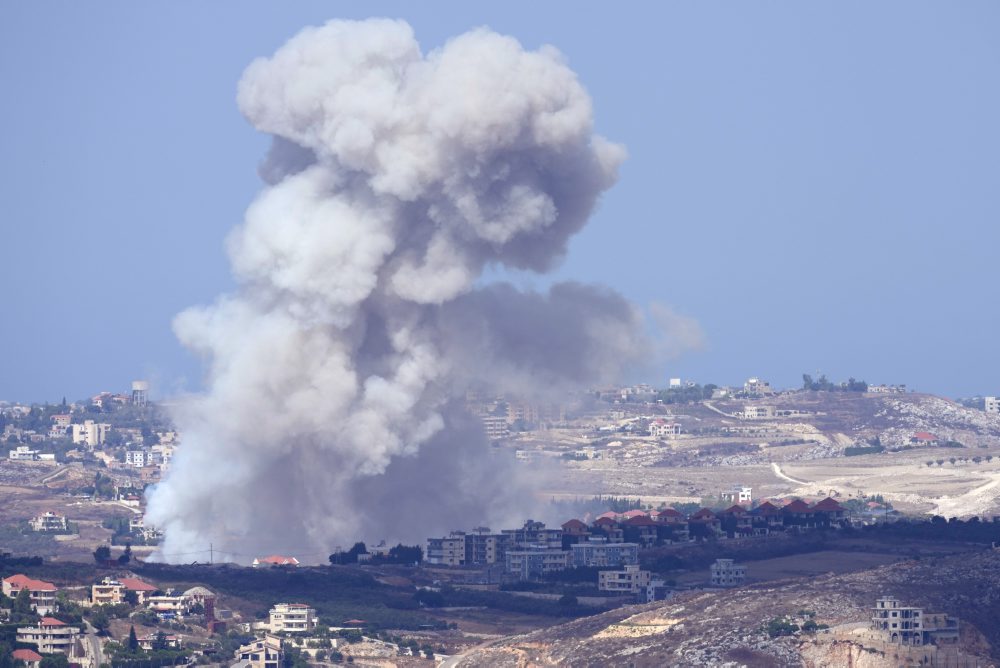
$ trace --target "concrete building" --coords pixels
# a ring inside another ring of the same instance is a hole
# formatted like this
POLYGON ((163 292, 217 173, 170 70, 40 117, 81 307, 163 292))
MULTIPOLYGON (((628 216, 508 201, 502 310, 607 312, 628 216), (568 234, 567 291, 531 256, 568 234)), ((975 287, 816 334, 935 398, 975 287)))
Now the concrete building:
POLYGON ((146 605, 149 599, 158 589, 154 586, 135 578, 122 578, 118 580, 111 578, 104 578, 101 582, 92 585, 91 600, 93 605, 115 605, 126 601, 126 592, 134 592, 136 596, 136 602, 140 605, 146 605))
POLYGON ((28 446, 18 446, 13 450, 9 450, 9 461, 34 461, 38 460, 40 454, 38 450, 33 450, 28 446))
POLYGON ((104 423, 96 423, 92 420, 87 420, 80 424, 71 424, 72 440, 73 444, 83 444, 90 448, 93 448, 104 444, 106 438, 111 429, 111 425, 104 423))
POLYGON ((626 594, 632 594, 646 596, 646 589, 651 581, 651 571, 640 570, 639 565, 626 565, 623 570, 599 571, 598 590, 626 594))
POLYGON ((657 579, 650 581, 645 590, 644 594, 645 596, 644 601, 648 603, 658 601, 665 601, 671 599, 674 592, 672 588, 666 584, 665 580, 657 579))
POLYGON ((138 380, 132 382, 131 403, 134 405, 142 407, 146 406, 148 402, 148 394, 149 386, 148 381, 138 380))
POLYGON ((987 413, 1000 414, 1000 397, 985 397, 985 402, 984 406, 987 413))
POLYGON ((546 573, 567 569, 570 564, 570 553, 560 549, 556 549, 540 546, 527 548, 508 550, 505 556, 505 569, 507 573, 517 575, 520 579, 525 580, 539 577, 546 573))
POLYGON ((749 396, 764 396, 774 394, 774 390, 770 386, 769 382, 756 377, 751 377, 744 383, 744 392, 749 396))
POLYGON ((649 427, 650 435, 655 438, 667 438, 679 435, 683 432, 680 424, 676 422, 670 422, 660 419, 651 423, 649 427))
POLYGON ((752 488, 747 486, 737 485, 730 490, 722 492, 719 497, 730 503, 744 505, 752 504, 752 488))
POLYGON ((27 649, 20 649, 12 652, 11 655, 15 662, 21 662, 25 664, 26 668, 39 668, 43 657, 35 651, 27 649))
POLYGON ((492 533, 488 527, 479 527, 465 535, 465 563, 469 565, 487 565, 497 563, 501 563, 505 561, 506 548, 509 541, 508 535, 492 533))
POLYGON ((748 405, 744 406, 743 415, 743 419, 771 419, 775 417, 775 408, 772 406, 752 406, 748 405))
POLYGON ((737 564, 731 559, 717 559, 710 567, 710 582, 712 586, 721 587, 734 587, 742 585, 745 581, 747 570, 745 565, 737 564))
POLYGON ((238 662, 233 665, 242 668, 279 668, 283 665, 284 652, 282 639, 271 635, 267 635, 262 639, 257 639, 247 645, 240 647, 237 651, 238 662))
POLYGON ((32 609, 38 614, 43 616, 51 614, 56 610, 56 596, 58 589, 53 583, 33 579, 21 574, 16 574, 2 580, 2 590, 4 595, 15 599, 23 589, 28 589, 32 609))
POLYGON ((925 613, 922 608, 904 606, 894 597, 878 598, 872 612, 870 628, 884 634, 887 641, 894 644, 917 646, 929 644, 944 645, 957 643, 959 635, 958 620, 941 613, 925 613))
POLYGON ((426 562, 430 564, 450 566, 461 566, 465 564, 466 550, 465 532, 456 531, 451 533, 448 537, 427 539, 426 556, 426 562))
POLYGON ((47 511, 39 516, 31 519, 29 523, 33 531, 40 532, 67 532, 68 526, 66 517, 58 515, 50 511, 47 511))
POLYGON ((562 528, 547 528, 544 523, 528 519, 520 529, 502 529, 501 534, 506 536, 510 547, 544 546, 553 549, 558 549, 562 547, 562 528))
POLYGON ((20 643, 35 644, 41 654, 61 653, 69 655, 73 655, 73 648, 80 634, 80 628, 69 626, 60 620, 49 617, 43 617, 37 626, 17 628, 16 641, 20 643))
POLYGON ((577 567, 586 566, 590 567, 599 566, 623 566, 633 564, 638 564, 638 553, 639 545, 635 543, 615 543, 601 542, 593 539, 570 546, 572 556, 571 564, 577 567))
POLYGON ((507 420, 505 416, 484 415, 481 418, 485 434, 490 441, 497 441, 502 440, 508 437, 509 433, 507 420))
POLYGON ((298 604, 278 603, 269 612, 269 630, 273 633, 307 633, 316 628, 317 622, 316 610, 305 604, 298 604))

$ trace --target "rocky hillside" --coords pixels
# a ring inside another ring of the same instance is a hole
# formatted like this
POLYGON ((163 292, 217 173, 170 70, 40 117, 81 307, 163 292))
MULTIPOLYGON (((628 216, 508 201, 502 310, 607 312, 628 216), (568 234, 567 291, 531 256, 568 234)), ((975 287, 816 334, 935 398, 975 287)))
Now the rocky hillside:
POLYGON ((971 555, 915 560, 845 575, 778 581, 736 590, 689 592, 668 602, 628 607, 497 642, 469 653, 454 665, 464 666, 680 666, 820 666, 847 665, 876 668, 925 663, 934 658, 942 666, 945 660, 967 659, 978 666, 995 666, 1000 646, 1000 552, 989 550, 971 555), (940 653, 910 652, 882 642, 866 628, 875 598, 887 595, 895 596, 905 604, 923 606, 927 611, 944 612, 961 619, 960 647, 940 653), (770 621, 782 618, 800 626, 811 619, 830 628, 775 637, 765 630, 770 621))

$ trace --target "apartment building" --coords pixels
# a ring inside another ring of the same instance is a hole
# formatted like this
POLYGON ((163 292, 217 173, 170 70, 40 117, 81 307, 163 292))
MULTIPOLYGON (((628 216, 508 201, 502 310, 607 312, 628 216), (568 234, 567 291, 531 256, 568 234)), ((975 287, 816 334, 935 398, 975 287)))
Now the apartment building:
POLYGON ((464 532, 454 531, 448 537, 438 538, 428 538, 427 543, 425 561, 430 564, 452 566, 461 566, 466 564, 466 541, 464 532))
POLYGON ((505 568, 507 573, 513 574, 524 580, 536 578, 546 573, 567 569, 570 564, 570 552, 559 549, 554 549, 543 546, 536 547, 512 549, 507 551, 505 557, 505 568))
POLYGON ((316 610, 305 604, 298 604, 278 603, 269 612, 269 630, 273 633, 304 633, 314 630, 317 624, 316 610))
POLYGON ((985 402, 984 406, 987 413, 997 414, 1000 413, 1000 397, 991 396, 993 397, 985 397, 985 402))
POLYGON ((505 416, 499 416, 485 415, 480 418, 487 437, 490 441, 498 441, 507 438, 509 434, 508 424, 505 416))
POLYGON ((870 629, 883 633, 887 641, 894 644, 917 646, 932 644, 943 645, 957 643, 959 635, 958 620, 943 613, 925 613, 922 608, 905 606, 893 597, 883 597, 876 600, 876 604, 872 611, 870 629))
POLYGON ((646 589, 651 583, 651 571, 640 570, 639 565, 626 565, 623 570, 599 571, 598 590, 626 594, 645 594, 646 589))
POLYGON ((93 605, 115 605, 124 602, 126 598, 126 592, 134 592, 136 596, 136 602, 140 605, 144 605, 148 602, 148 598, 155 594, 158 588, 135 578, 122 578, 118 580, 106 577, 99 583, 92 585, 91 600, 93 605))
POLYGON ((465 535, 465 563, 469 565, 485 565, 504 562, 509 537, 503 534, 492 533, 488 527, 479 527, 465 535))
POLYGON ((747 571, 746 566, 740 564, 736 564, 733 559, 717 559, 710 567, 710 582, 712 586, 721 587, 734 587, 742 585, 745 581, 747 571))
POLYGON ((528 519, 520 529, 503 529, 500 533, 506 536, 510 547, 521 547, 542 545, 552 549, 558 549, 562 547, 562 528, 546 528, 544 523, 528 519))
POLYGON ((16 642, 36 645, 39 652, 43 654, 60 653, 69 655, 73 653, 73 647, 80 634, 80 628, 70 626, 57 619, 49 617, 43 617, 37 626, 17 628, 16 642))
POLYGON ((111 429, 111 425, 104 423, 96 423, 92 420, 86 420, 81 424, 75 424, 71 425, 71 435, 73 444, 82 444, 92 449, 93 448, 104 444, 107 436, 111 429))
POLYGON ((623 566, 633 564, 638 564, 638 555, 639 545, 635 543, 609 543, 592 539, 585 542, 578 543, 570 546, 571 554, 571 566, 580 567, 623 566))
POLYGON ((24 588, 28 590, 32 608, 36 613, 43 616, 51 614, 56 610, 56 596, 58 589, 53 583, 33 579, 21 574, 16 574, 2 580, 2 593, 11 598, 16 598, 24 588))
POLYGON ((776 415, 774 406, 755 406, 745 405, 743 411, 743 419, 772 419, 776 415))
POLYGON ((667 438, 679 435, 683 432, 680 424, 676 422, 670 422, 660 419, 651 423, 649 427, 650 435, 655 438, 667 438))

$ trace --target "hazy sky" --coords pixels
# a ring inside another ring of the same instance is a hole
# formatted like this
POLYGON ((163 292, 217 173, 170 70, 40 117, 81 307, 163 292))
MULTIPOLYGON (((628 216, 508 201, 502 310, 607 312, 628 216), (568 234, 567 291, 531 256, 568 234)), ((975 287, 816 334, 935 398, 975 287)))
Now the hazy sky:
POLYGON ((161 395, 200 386, 201 366, 175 340, 169 325, 176 312, 232 288, 222 242, 260 186, 255 169, 268 144, 236 112, 234 85, 253 57, 269 54, 302 27, 332 18, 397 17, 409 21, 426 51, 479 24, 514 36, 531 49, 546 43, 559 47, 594 99, 598 132, 628 147, 630 158, 590 226, 576 238, 557 277, 609 284, 637 303, 663 302, 702 323, 708 345, 664 367, 661 374, 723 384, 760 374, 779 386, 798 385, 802 372, 896 383, 949 395, 1000 394, 997 299, 1000 198, 1000 6, 995 2, 637 3, 621 8, 575 2, 435 3, 238 2, 11 2, 0 4, 0 285, 0 400, 56 400, 127 388, 133 378, 150 377, 161 395))

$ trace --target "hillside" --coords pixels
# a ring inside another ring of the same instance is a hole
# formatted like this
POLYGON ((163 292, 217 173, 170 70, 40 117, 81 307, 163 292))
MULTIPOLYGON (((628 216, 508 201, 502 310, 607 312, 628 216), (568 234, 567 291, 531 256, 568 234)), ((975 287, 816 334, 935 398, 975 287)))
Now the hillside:
MULTIPOLYGON (((998 665, 1000 642, 1000 552, 987 550, 970 555, 913 560, 850 574, 783 580, 733 590, 691 592, 668 602, 628 607, 523 635, 514 636, 470 652, 454 663, 459 666, 634 666, 704 666, 849 665, 874 668, 915 664, 931 655, 913 654, 874 639, 867 629, 870 610, 878 596, 893 596, 908 604, 960 618, 961 638, 957 651, 980 666, 998 665), (830 629, 773 638, 763 629, 770 620, 784 616, 801 625, 807 611, 815 613, 814 620, 830 629)), ((943 653, 934 658, 943 662, 943 653)))

